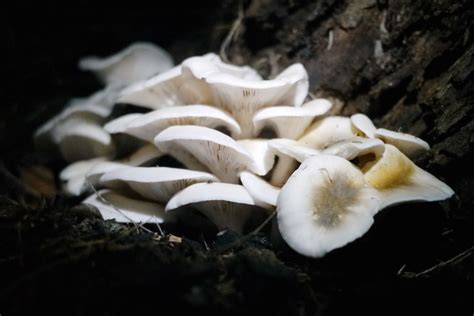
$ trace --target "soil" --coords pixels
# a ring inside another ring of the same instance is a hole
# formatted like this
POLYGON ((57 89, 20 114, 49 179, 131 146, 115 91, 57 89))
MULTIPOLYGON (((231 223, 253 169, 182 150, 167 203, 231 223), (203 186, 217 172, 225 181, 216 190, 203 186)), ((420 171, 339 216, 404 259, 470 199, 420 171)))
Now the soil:
POLYGON ((4 71, 6 81, 0 89, 3 103, 0 112, 0 315, 59 313, 71 315, 183 312, 222 314, 323 315, 360 314, 431 314, 472 315, 474 311, 474 193, 473 151, 474 137, 474 72, 473 11, 467 1, 320 0, 316 1, 253 0, 241 1, 242 17, 239 21, 239 2, 206 0, 195 3, 177 0, 170 4, 156 4, 156 8, 138 1, 121 6, 111 1, 98 7, 94 1, 80 0, 70 4, 17 2, 3 12, 2 22, 7 55, 4 71), (361 112, 373 117, 377 125, 414 134, 428 141, 433 148, 416 163, 449 184, 456 191, 456 197, 440 203, 414 203, 391 207, 378 214, 374 225, 365 236, 321 259, 304 258, 287 248, 272 245, 264 231, 244 239, 232 233, 216 236, 212 228, 205 231, 183 225, 162 225, 163 235, 157 227, 126 225, 100 219, 93 209, 77 206, 79 200, 66 198, 57 193, 54 176, 66 163, 59 160, 47 163, 35 153, 31 138, 34 129, 61 109, 70 97, 90 94, 101 86, 92 75, 77 71, 76 63, 81 56, 110 54, 137 40, 152 41, 168 49, 178 62, 191 55, 222 51, 235 64, 249 64, 270 77, 292 62, 302 62, 310 74, 310 90, 313 95, 331 98, 344 115, 361 112), (221 51, 221 45, 232 27, 238 24, 231 40, 221 51))

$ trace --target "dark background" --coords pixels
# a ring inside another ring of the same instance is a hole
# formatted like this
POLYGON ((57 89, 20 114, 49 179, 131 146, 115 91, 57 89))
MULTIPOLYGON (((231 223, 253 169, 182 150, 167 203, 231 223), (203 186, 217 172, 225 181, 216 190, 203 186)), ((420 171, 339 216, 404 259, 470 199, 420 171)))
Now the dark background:
MULTIPOLYGON (((109 55, 136 41, 151 41, 169 50, 177 63, 186 57, 217 50, 237 15, 238 2, 234 1, 174 1, 168 3, 133 1, 122 5, 112 1, 34 2, 19 1, 1 10, 1 32, 6 54, 4 58, 0 113, 0 315, 47 312, 60 312, 74 315, 139 313, 185 312, 325 315, 356 314, 430 314, 471 315, 474 311, 474 260, 472 254, 474 239, 472 149, 474 138, 472 10, 466 1, 311 1, 243 1, 246 18, 228 53, 231 60, 260 67, 265 72, 300 60, 309 71, 312 93, 336 99, 345 114, 361 111, 373 117, 379 126, 411 132, 427 140, 434 149, 417 163, 445 181, 457 192, 457 196, 447 202, 409 204, 391 208, 377 215, 375 225, 363 238, 318 260, 304 258, 286 249, 273 249, 263 236, 258 236, 228 253, 208 252, 203 247, 199 234, 190 234, 171 227, 168 231, 190 237, 178 245, 155 240, 153 235, 97 219, 88 211, 72 207, 78 202, 60 198, 44 201, 30 198, 23 191, 17 178, 22 168, 38 163, 31 140, 34 129, 61 109, 69 98, 88 95, 101 86, 94 77, 77 69, 77 60, 84 55, 109 55), (382 60, 374 57, 374 40, 382 40, 384 52, 382 60), (327 50, 328 31, 334 31, 333 49, 327 50), (381 18, 385 13, 388 35, 380 31, 381 18)), ((213 248, 236 238, 228 236, 220 240, 207 240, 213 248)))

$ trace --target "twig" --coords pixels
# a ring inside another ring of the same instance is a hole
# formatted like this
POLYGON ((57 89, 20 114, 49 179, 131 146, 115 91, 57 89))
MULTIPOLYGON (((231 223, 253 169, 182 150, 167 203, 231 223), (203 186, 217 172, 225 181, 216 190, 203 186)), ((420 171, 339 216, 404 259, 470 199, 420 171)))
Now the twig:
POLYGON ((244 18, 244 15, 242 1, 239 1, 239 5, 238 16, 234 21, 230 30, 221 45, 219 54, 220 54, 221 59, 226 62, 229 62, 229 60, 226 52, 228 48, 235 36, 244 18))
POLYGON ((217 254, 225 252, 244 243, 246 241, 252 236, 256 234, 262 230, 273 218, 277 213, 277 210, 275 209, 260 225, 248 234, 221 248, 216 249, 215 251, 217 254))
POLYGON ((474 246, 469 248, 461 253, 448 260, 439 263, 429 268, 417 273, 407 272, 403 272, 402 276, 406 277, 411 278, 416 278, 430 273, 436 270, 446 266, 453 263, 457 263, 469 257, 474 249, 474 246))

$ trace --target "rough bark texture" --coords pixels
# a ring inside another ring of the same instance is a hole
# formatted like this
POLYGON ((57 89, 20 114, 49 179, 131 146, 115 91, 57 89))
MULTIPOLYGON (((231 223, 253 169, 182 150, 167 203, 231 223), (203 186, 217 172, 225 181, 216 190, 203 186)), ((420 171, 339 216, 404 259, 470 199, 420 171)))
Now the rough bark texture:
MULTIPOLYGON (((90 74, 79 73, 74 67, 80 55, 111 53, 136 40, 149 40, 165 46, 180 60, 191 55, 217 51, 238 15, 239 5, 232 1, 205 1, 187 8, 183 2, 154 11, 140 2, 120 9, 112 5, 95 10, 94 4, 80 1, 75 9, 41 7, 43 14, 32 14, 38 9, 20 2, 20 7, 6 12, 4 29, 8 56, 6 68, 8 82, 1 91, 0 149, 2 153, 0 169, 0 315, 59 311, 72 315, 137 313, 142 312, 197 312, 237 314, 246 313, 279 315, 396 314, 415 312, 471 315, 474 310, 472 295, 474 291, 474 212, 474 173, 472 169, 474 134, 474 73, 473 10, 468 7, 469 1, 438 0, 434 1, 342 1, 326 0, 310 1, 253 0, 243 2, 243 19, 226 52, 232 62, 250 64, 271 76, 292 62, 301 61, 309 71, 312 94, 333 98, 342 114, 362 112, 372 116, 379 126, 413 133, 427 140, 433 149, 416 162, 453 187, 458 195, 447 202, 410 204, 390 208, 377 215, 375 225, 364 237, 320 260, 303 258, 287 249, 273 249, 263 235, 257 235, 228 251, 218 250, 235 241, 235 236, 226 235, 218 238, 177 227, 165 227, 166 231, 186 237, 181 243, 173 243, 139 227, 130 227, 100 220, 89 209, 71 208, 76 202, 60 198, 53 201, 41 200, 25 189, 25 169, 40 162, 31 152, 31 131, 60 108, 69 97, 88 94, 99 87, 90 74), (211 250, 206 250, 203 240, 207 240, 211 250)), ((57 162, 51 168, 58 169, 65 163, 57 162)))

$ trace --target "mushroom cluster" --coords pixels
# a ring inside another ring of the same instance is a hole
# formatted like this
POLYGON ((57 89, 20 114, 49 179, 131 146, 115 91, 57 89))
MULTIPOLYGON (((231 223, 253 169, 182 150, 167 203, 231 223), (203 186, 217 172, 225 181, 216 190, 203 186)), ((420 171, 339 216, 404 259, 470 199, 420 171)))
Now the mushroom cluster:
POLYGON ((292 64, 273 79, 265 80, 251 67, 226 64, 214 53, 186 59, 176 67, 166 52, 152 44, 138 43, 108 58, 89 57, 80 61, 80 69, 94 72, 105 84, 104 89, 87 98, 72 100, 65 110, 38 129, 35 135, 36 144, 43 150, 60 153, 70 164, 60 174, 64 192, 76 196, 89 195, 83 202, 96 206, 104 218, 123 222, 161 223, 174 220, 192 210, 200 212, 221 230, 229 229, 242 233, 276 210, 279 233, 289 246, 304 256, 319 257, 360 237, 370 228, 378 211, 391 205, 411 201, 436 201, 450 198, 454 193, 450 187, 414 164, 411 159, 430 149, 429 145, 417 137, 376 127, 365 114, 357 114, 347 117, 329 115, 332 105, 327 99, 314 99, 306 102, 308 93, 308 76, 302 64, 292 64), (112 108, 117 104, 130 104, 143 110, 111 118, 112 108))

